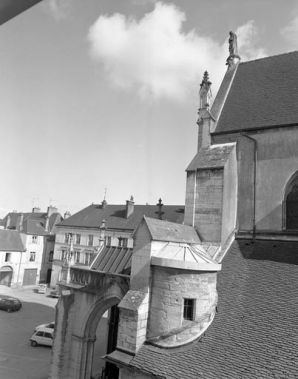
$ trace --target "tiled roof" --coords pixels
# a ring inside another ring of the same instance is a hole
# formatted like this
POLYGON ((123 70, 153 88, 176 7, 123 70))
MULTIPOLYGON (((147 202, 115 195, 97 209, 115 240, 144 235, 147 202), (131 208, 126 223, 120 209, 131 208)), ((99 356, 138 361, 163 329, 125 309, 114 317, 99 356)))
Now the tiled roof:
MULTIPOLYGON (((97 204, 93 204, 80 211, 59 223, 58 226, 99 228, 104 220, 108 229, 119 229, 134 230, 138 225, 144 215, 153 218, 158 218, 158 207, 155 205, 134 205, 134 211, 126 220, 125 215, 126 205, 106 205, 103 209, 102 205, 97 204)), ((163 220, 167 220, 173 222, 182 223, 184 220, 184 206, 176 205, 164 205, 162 208, 163 215, 162 216, 163 220)))
POLYGON ((145 221, 147 225, 153 240, 159 241, 172 242, 178 242, 194 244, 200 244, 200 240, 195 230, 192 226, 178 224, 176 223, 144 217, 145 221))
POLYGON ((1 225, 5 227, 8 216, 10 217, 10 224, 9 229, 13 229, 20 230, 20 223, 21 215, 23 215, 23 219, 22 230, 23 233, 39 235, 46 235, 54 231, 55 224, 62 220, 60 213, 52 213, 49 219, 49 233, 44 230, 47 213, 41 212, 33 212, 27 213, 15 212, 11 212, 6 215, 4 219, 0 222, 0 226, 1 225))
POLYGON ((224 145, 214 145, 209 148, 200 149, 187 168, 186 171, 194 171, 198 169, 216 168, 223 167, 228 159, 230 154, 233 149, 235 145, 233 144, 226 144, 224 145))
POLYGON ((16 251, 14 252, 21 251, 25 251, 23 244, 18 231, 12 230, 0 229, 0 251, 16 251))
POLYGON ((297 378, 298 324, 298 298, 297 294, 298 282, 298 242, 272 242, 265 241, 252 243, 245 241, 235 241, 229 250, 223 262, 222 271, 218 273, 218 292, 219 296, 218 311, 213 322, 201 340, 180 350, 158 349, 144 344, 129 365, 145 372, 159 375, 164 378, 179 379, 224 379, 265 379, 297 378))
POLYGON ((216 127, 215 133, 225 133, 230 131, 243 130, 284 125, 298 124, 298 52, 284 54, 260 59, 239 64, 238 68, 216 127))
POLYGON ((113 247, 105 246, 99 253, 92 265, 91 268, 98 271, 119 274, 130 274, 132 252, 132 248, 117 247, 113 247))
POLYGON ((28 219, 23 222, 23 227, 22 232, 31 235, 39 235, 41 236, 50 234, 48 233, 50 232, 46 232, 43 226, 40 221, 29 219, 28 219))

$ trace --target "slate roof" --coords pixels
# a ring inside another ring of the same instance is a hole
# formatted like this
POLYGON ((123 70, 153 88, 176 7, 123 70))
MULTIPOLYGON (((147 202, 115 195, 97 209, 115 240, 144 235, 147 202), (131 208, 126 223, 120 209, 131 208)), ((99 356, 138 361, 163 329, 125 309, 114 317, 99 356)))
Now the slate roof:
POLYGON ((153 240, 159 241, 172 242, 178 242, 194 244, 200 244, 200 240, 195 230, 192 226, 182 225, 161 220, 153 219, 152 218, 144 217, 144 219, 148 227, 150 233, 153 240))
POLYGON ((228 159, 231 152, 235 146, 235 144, 227 144, 223 145, 211 145, 210 148, 203 148, 199 150, 185 171, 194 171, 198 169, 208 169, 224 167, 224 166, 228 159))
POLYGON ((298 324, 298 242, 283 242, 263 241, 252 243, 244 240, 240 240, 233 243, 223 261, 222 271, 218 273, 218 292, 219 296, 218 311, 213 322, 201 340, 182 349, 160 349, 144 344, 129 364, 134 368, 169 379, 200 379, 256 379, 265 378, 270 379, 297 378, 298 324))
POLYGON ((10 216, 10 224, 9 229, 20 230, 20 219, 22 214, 23 216, 22 232, 27 234, 38 235, 47 235, 54 231, 56 223, 62 220, 61 214, 56 212, 51 214, 49 218, 49 232, 45 231, 44 226, 45 228, 45 222, 47 214, 46 212, 31 212, 27 213, 15 212, 9 212, 5 217, 0 223, 0 225, 5 227, 8 216, 10 216))
MULTIPOLYGON (((246 62, 240 63, 237 70, 220 117, 216 127, 215 133, 225 133, 238 130, 260 129, 261 128, 298 124, 298 51, 290 53, 283 54, 246 62)), ((231 76, 229 70, 226 75, 231 76)), ((211 110, 212 114, 218 110, 211 110)), ((218 96, 221 96, 220 91, 218 96)))
MULTIPOLYGON (((101 226, 103 220, 105 220, 107 230, 108 229, 112 229, 135 230, 144 215, 154 218, 158 218, 158 207, 155 205, 134 205, 134 212, 126 219, 125 217, 126 205, 107 205, 103 208, 101 204, 92 204, 87 207, 59 223, 58 226, 97 228, 101 226)), ((169 221, 180 223, 184 222, 184 206, 176 205, 165 205, 161 208, 163 213, 162 218, 169 221)))
POLYGON ((0 229, 0 251, 10 251, 14 252, 25 251, 23 244, 18 231, 12 230, 0 229))

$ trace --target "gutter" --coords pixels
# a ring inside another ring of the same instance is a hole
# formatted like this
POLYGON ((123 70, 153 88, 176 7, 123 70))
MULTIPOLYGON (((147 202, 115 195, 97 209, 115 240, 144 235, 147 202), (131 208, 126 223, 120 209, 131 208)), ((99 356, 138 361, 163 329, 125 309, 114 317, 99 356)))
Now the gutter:
POLYGON ((223 135, 230 134, 234 134, 238 133, 243 134, 243 130, 245 130, 245 132, 254 132, 272 129, 282 128, 291 127, 297 127, 298 125, 298 123, 290 123, 288 124, 283 124, 275 125, 263 126, 245 129, 241 129, 227 130, 216 132, 215 130, 212 134, 211 132, 211 136, 223 135))
POLYGON ((247 138, 253 142, 254 144, 254 169, 253 188, 253 242, 255 241, 256 235, 256 178, 257 158, 257 140, 251 137, 244 133, 240 133, 242 136, 247 138))

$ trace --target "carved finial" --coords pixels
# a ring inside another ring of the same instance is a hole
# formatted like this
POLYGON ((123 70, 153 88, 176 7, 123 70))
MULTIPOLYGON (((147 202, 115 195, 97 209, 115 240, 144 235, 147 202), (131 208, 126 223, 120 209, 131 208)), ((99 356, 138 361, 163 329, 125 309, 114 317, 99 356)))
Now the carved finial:
POLYGON ((237 36, 234 32, 230 31, 229 34, 229 56, 226 61, 226 65, 231 66, 234 64, 234 58, 238 58, 239 60, 241 59, 239 55, 238 56, 238 51, 237 36))
POLYGON ((200 85, 201 89, 203 85, 204 86, 208 86, 208 88, 210 87, 212 83, 209 80, 209 75, 207 71, 205 71, 203 77, 202 83, 200 85))
POLYGON ((209 105, 209 101, 212 95, 211 88, 211 84, 212 84, 209 80, 209 75, 207 71, 205 71, 204 74, 203 79, 200 85, 200 89, 199 93, 200 97, 200 108, 198 109, 208 109, 209 105))

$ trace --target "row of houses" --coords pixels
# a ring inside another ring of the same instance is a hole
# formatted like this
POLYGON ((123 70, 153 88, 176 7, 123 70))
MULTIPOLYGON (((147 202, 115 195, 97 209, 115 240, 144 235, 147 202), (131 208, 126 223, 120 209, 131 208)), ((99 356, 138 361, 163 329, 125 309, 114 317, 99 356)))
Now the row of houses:
POLYGON ((184 221, 184 206, 174 205, 163 205, 160 199, 157 205, 136 205, 132 196, 124 205, 109 205, 105 200, 98 204, 92 204, 71 216, 67 211, 63 218, 56 207, 49 206, 46 213, 35 207, 28 213, 12 212, 7 214, 0 224, 0 284, 8 286, 18 286, 35 285, 41 283, 47 283, 53 288, 61 278, 61 269, 72 243, 74 264, 81 266, 90 266, 97 254, 101 239, 104 238, 104 245, 111 247, 133 248, 133 233, 143 216, 166 220, 179 223, 184 221))

